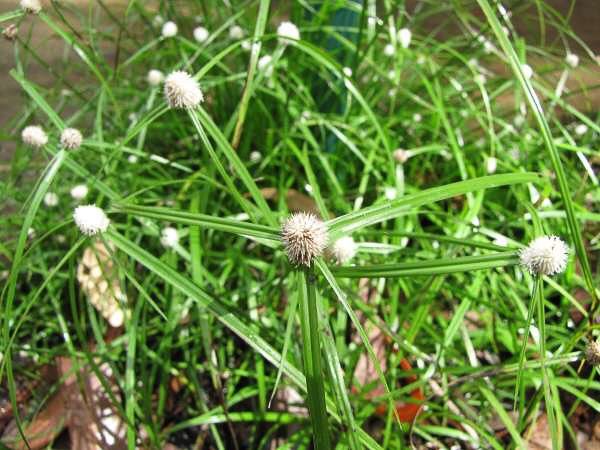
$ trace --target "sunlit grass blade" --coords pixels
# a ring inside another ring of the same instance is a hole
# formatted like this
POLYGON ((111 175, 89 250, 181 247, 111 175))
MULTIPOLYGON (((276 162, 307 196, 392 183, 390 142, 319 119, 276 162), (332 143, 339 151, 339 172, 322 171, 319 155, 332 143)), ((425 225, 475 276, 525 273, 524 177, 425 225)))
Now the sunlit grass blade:
POLYGON ((117 203, 112 206, 116 211, 134 215, 141 217, 146 217, 164 221, 189 225, 196 225, 202 228, 218 230, 244 236, 250 236, 271 241, 278 244, 281 242, 280 237, 279 230, 271 227, 233 219, 222 218, 203 214, 158 207, 149 207, 117 203))
POLYGON ((336 218, 327 222, 333 238, 338 235, 347 234, 371 225, 398 217, 413 208, 479 190, 497 187, 530 182, 540 182, 540 174, 524 172, 511 174, 492 175, 449 184, 424 190, 418 193, 404 196, 398 199, 371 206, 336 218))
POLYGON ((404 277, 447 274, 452 273, 473 271, 514 265, 519 263, 518 253, 513 251, 499 253, 423 261, 403 263, 374 265, 366 266, 345 266, 334 268, 333 272, 337 277, 348 278, 369 278, 392 277, 404 277))

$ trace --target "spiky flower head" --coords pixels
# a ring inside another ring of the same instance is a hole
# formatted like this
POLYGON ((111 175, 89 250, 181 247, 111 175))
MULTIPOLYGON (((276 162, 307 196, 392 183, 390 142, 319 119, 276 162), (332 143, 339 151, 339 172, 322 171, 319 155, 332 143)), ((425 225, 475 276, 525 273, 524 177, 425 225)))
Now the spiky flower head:
POLYGON ((37 148, 41 147, 48 142, 48 137, 44 131, 40 126, 34 125, 32 126, 28 126, 23 129, 21 136, 24 143, 37 148))
POLYGON ((36 14, 40 12, 42 8, 41 4, 39 0, 21 0, 20 5, 23 10, 28 13, 32 13, 36 14))
POLYGON ((73 187, 70 191, 70 193, 73 199, 77 200, 81 200, 87 196, 88 192, 88 188, 85 184, 81 184, 73 187))
POLYGON ((356 254, 358 247, 354 239, 350 236, 345 236, 335 241, 331 248, 331 252, 338 264, 343 264, 347 262, 353 258, 356 254))
POLYGON ((585 351, 585 358, 588 363, 593 366, 600 366, 600 341, 592 340, 588 342, 585 351))
POLYGON ((293 214, 287 218, 282 227, 282 239, 289 261, 296 266, 301 265, 310 266, 314 259, 322 254, 327 245, 328 238, 326 225, 318 217, 311 213, 301 212, 293 214))
POLYGON ((198 83, 191 75, 184 71, 174 71, 167 76, 165 80, 164 89, 165 95, 168 103, 171 108, 193 108, 199 105, 204 99, 203 94, 198 83))
POLYGON ((412 39, 412 32, 407 28, 403 28, 399 30, 398 29, 397 38, 401 45, 405 49, 409 47, 412 39))
POLYGON ((83 137, 80 131, 74 128, 65 128, 62 132, 60 138, 60 142, 63 148, 70 150, 78 149, 82 145, 83 137))
POLYGON ((179 240, 179 235, 177 229, 172 227, 165 227, 162 231, 160 240, 162 245, 167 248, 173 248, 178 244, 179 240))
POLYGON ((530 242, 528 246, 521 250, 519 254, 521 264, 525 266, 530 273, 540 275, 553 275, 564 271, 566 267, 568 259, 569 249, 566 243, 556 236, 541 236, 530 242))
POLYGON ((579 64, 579 56, 576 54, 572 53, 568 53, 565 58, 565 62, 572 68, 576 68, 579 64))
POLYGON ((280 23, 277 29, 277 33, 279 37, 279 42, 283 44, 287 44, 291 41, 295 41, 300 40, 300 32, 298 28, 294 23, 288 21, 284 21, 280 23))
POLYGON ((193 30, 193 35, 195 40, 199 43, 203 43, 207 40, 209 36, 209 32, 208 31, 205 27, 199 26, 193 30))
POLYGON ((163 24, 162 29, 162 35, 164 38, 168 38, 173 37, 177 35, 178 29, 177 25, 172 21, 168 21, 163 24))
POLYGON ((106 231, 110 223, 110 221, 103 210, 93 204, 80 206, 75 208, 73 215, 74 221, 83 234, 90 236, 106 231))
POLYGON ((147 82, 152 86, 157 86, 161 83, 162 83, 164 79, 164 75, 160 70, 152 69, 148 72, 147 77, 147 82))

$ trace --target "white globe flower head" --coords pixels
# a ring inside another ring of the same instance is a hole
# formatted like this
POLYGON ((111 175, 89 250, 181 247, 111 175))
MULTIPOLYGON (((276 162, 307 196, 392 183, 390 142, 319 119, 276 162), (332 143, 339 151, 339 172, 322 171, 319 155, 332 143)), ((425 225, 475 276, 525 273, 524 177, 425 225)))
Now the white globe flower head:
POLYGON ((392 200, 396 199, 397 195, 397 189, 393 187, 385 187, 384 190, 384 195, 386 199, 391 201, 392 200))
POLYGON ((245 34, 243 28, 238 25, 233 25, 229 30, 229 36, 231 39, 238 40, 243 38, 245 34))
POLYGON ((531 79, 533 76, 534 72, 532 68, 532 67, 527 64, 522 64, 521 67, 523 74, 524 75, 526 79, 531 79))
POLYGON ((152 86, 157 86, 161 84, 163 82, 164 78, 164 74, 160 70, 152 69, 148 72, 147 77, 147 82, 152 86))
POLYGON ((154 26, 158 28, 159 27, 163 25, 165 21, 164 22, 164 18, 160 15, 156 15, 153 19, 153 21, 152 22, 154 26))
POLYGON ((129 155, 127 159, 129 163, 134 164, 136 164, 138 161, 138 157, 139 156, 131 154, 133 155, 129 155))
POLYGON ((63 148, 70 150, 75 150, 77 149, 82 145, 83 137, 80 131, 74 128, 65 128, 62 132, 60 138, 60 142, 63 148))
POLYGON ((21 0, 20 5, 23 10, 28 13, 31 13, 36 14, 40 12, 42 8, 41 4, 39 0, 21 0))
POLYGON ((162 36, 165 38, 170 38, 176 36, 178 32, 178 28, 176 24, 172 21, 168 21, 163 24, 162 29, 162 36))
POLYGON ((536 275, 552 275, 560 273, 565 270, 568 260, 569 249, 566 243, 556 236, 541 236, 530 242, 528 246, 519 252, 519 256, 521 264, 526 267, 529 272, 536 275))
POLYGON ((43 200, 45 205, 49 207, 54 207, 58 205, 59 201, 58 195, 56 193, 52 192, 47 192, 45 195, 43 200))
POLYGON ((407 28, 403 28, 399 30, 398 29, 397 38, 403 48, 405 49, 409 47, 412 39, 412 32, 407 28))
POLYGON ((570 66, 572 68, 576 68, 579 64, 579 56, 576 54, 572 53, 568 53, 565 58, 565 60, 566 64, 570 66))
POLYGON ((84 184, 80 184, 75 186, 70 190, 70 194, 73 199, 77 200, 81 200, 85 198, 88 194, 88 187, 84 184))
POLYGON ((262 159, 262 154, 258 151, 252 151, 249 156, 249 159, 251 163, 257 163, 261 161, 262 159))
POLYGON ((577 136, 581 136, 585 135, 588 131, 588 128, 586 124, 580 123, 575 127, 574 131, 577 136))
POLYGON ((32 126, 28 126, 23 129, 21 135, 23 142, 26 144, 36 148, 39 148, 45 145, 48 141, 48 137, 44 131, 40 126, 34 125, 32 126))
POLYGON ((593 366, 600 366, 600 342, 595 340, 591 340, 587 345, 585 351, 585 358, 588 363, 593 366))
POLYGON ((280 23, 277 29, 277 33, 279 37, 279 42, 282 44, 287 44, 291 41, 296 41, 300 40, 300 32, 298 28, 294 23, 288 21, 284 21, 280 23))
POLYGON ((209 37, 209 33, 207 29, 205 27, 199 26, 193 30, 193 34, 194 38, 198 43, 202 43, 206 42, 209 37))
POLYGON ((342 72, 344 75, 345 76, 349 78, 352 77, 353 73, 352 69, 349 67, 343 67, 342 72))
POLYGON ((486 160, 486 171, 488 174, 492 174, 496 172, 497 166, 497 159, 494 157, 488 157, 486 160))
POLYGON ((174 71, 166 77, 164 85, 164 90, 167 102, 171 108, 195 108, 205 99, 198 83, 191 75, 184 71, 174 71))
POLYGON ((480 73, 475 75, 474 80, 477 84, 484 85, 487 81, 487 79, 485 75, 480 73))
POLYGON ((384 55, 390 57, 394 55, 396 50, 395 49, 394 45, 390 43, 388 43, 384 48, 384 55))
POLYGON ((104 232, 109 228, 110 221, 103 210, 93 204, 80 206, 75 208, 73 215, 74 220, 83 235, 92 236, 104 232))
POLYGON ((170 227, 165 227, 162 231, 160 241, 163 246, 167 248, 174 248, 178 244, 179 240, 179 235, 177 229, 170 227))
POLYGON ((417 113, 413 114, 413 121, 417 123, 418 123, 422 121, 422 115, 420 113, 417 113))
POLYGON ((264 55, 259 58, 257 65, 258 68, 262 73, 263 71, 265 76, 269 77, 271 76, 273 72, 273 68, 272 61, 273 59, 271 55, 264 55))
POLYGON ((398 149, 393 152, 393 156, 396 161, 401 164, 403 164, 412 156, 410 151, 409 151, 402 149, 398 149))
POLYGON ((313 260, 322 254, 327 245, 328 237, 326 224, 312 213, 300 212, 291 215, 283 224, 281 234, 286 253, 290 262, 296 266, 301 265, 310 266, 313 260))
POLYGON ((353 238, 349 236, 345 236, 335 241, 331 249, 333 255, 338 264, 344 264, 352 259, 356 254, 358 247, 356 243, 353 238))

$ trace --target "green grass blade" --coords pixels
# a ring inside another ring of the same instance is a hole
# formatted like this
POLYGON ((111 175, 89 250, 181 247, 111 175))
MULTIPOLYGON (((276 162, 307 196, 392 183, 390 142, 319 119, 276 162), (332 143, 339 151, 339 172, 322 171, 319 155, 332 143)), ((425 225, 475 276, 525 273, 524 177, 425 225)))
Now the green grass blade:
POLYGON ((279 230, 272 227, 231 219, 217 217, 198 213, 194 213, 159 207, 149 207, 126 204, 114 204, 112 208, 116 211, 140 217, 146 217, 159 220, 189 225, 195 225, 201 228, 218 230, 243 236, 249 236, 267 240, 275 244, 279 245, 281 241, 280 239, 279 230))
POLYGON ((499 253, 423 261, 403 263, 374 265, 368 266, 345 266, 332 268, 335 276, 345 278, 357 278, 404 277, 447 274, 451 273, 472 271, 514 265, 519 263, 518 253, 514 251, 508 251, 499 253))
POLYGON ((307 386, 309 413, 313 429, 313 435, 315 450, 327 450, 331 448, 331 443, 328 420, 326 414, 324 379, 321 364, 320 332, 319 319, 317 311, 316 282, 315 275, 311 269, 298 270, 298 286, 302 339, 302 350, 304 366, 304 370, 307 386))
POLYGON ((531 182, 540 182, 540 174, 524 172, 526 173, 503 174, 487 176, 454 183, 443 186, 427 189, 418 193, 404 196, 398 199, 369 207, 341 216, 327 222, 330 231, 334 240, 337 235, 348 234, 365 227, 388 220, 396 218, 413 208, 471 192, 489 188, 531 182))

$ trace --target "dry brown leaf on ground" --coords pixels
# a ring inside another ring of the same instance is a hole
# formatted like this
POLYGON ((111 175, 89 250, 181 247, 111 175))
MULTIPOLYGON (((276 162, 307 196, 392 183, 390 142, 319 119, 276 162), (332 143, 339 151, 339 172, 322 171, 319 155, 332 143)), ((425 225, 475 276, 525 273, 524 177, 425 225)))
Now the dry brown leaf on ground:
MULTIPOLYGON (((320 217, 320 213, 314 199, 294 189, 287 189, 285 197, 285 201, 289 210, 293 212, 311 212, 320 217)), ((279 193, 277 188, 262 188, 261 193, 265 199, 276 201, 279 199, 279 193)))
MULTIPOLYGON (((54 441, 66 426, 68 428, 72 449, 83 450, 123 450, 127 448, 125 424, 112 404, 99 379, 89 367, 79 368, 79 382, 74 372, 71 358, 59 357, 57 363, 58 376, 64 380, 57 392, 52 396, 37 415, 25 428, 24 433, 32 450, 42 449, 54 441)), ((119 401, 120 397, 119 389, 114 382, 109 364, 100 364, 99 370, 109 385, 115 398, 119 401)), ((3 441, 15 450, 27 449, 15 427, 3 441)))

